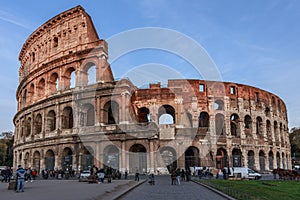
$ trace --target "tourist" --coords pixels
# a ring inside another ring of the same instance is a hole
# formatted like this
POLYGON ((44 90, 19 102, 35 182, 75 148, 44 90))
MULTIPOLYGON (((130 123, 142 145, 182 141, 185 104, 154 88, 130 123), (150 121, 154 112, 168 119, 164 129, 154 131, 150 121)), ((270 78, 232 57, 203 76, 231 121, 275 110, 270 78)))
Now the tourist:
POLYGON ((21 189, 23 193, 24 191, 24 181, 26 172, 27 171, 23 169, 21 165, 19 165, 18 168, 16 175, 18 180, 17 183, 17 192, 20 192, 20 188, 21 189))
POLYGON ((171 173, 171 183, 172 185, 176 185, 176 176, 177 178, 176 172, 174 169, 171 173))
POLYGON ((180 185, 180 179, 181 177, 180 176, 181 172, 180 174, 180 170, 179 167, 176 171, 177 180, 177 184, 180 185))

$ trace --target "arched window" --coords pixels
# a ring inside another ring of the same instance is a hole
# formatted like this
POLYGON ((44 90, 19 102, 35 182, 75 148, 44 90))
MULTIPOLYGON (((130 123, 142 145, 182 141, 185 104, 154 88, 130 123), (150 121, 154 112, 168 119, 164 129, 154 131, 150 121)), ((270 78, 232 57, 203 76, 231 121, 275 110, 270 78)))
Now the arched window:
POLYGON ((31 117, 28 117, 26 121, 26 137, 29 137, 31 133, 31 117))
POLYGON ((279 139, 280 139, 278 131, 278 125, 277 121, 274 121, 274 133, 276 144, 279 145, 279 139))
POLYGON ((254 157, 254 153, 251 149, 249 152, 248 150, 248 167, 252 169, 254 169, 255 158, 254 157))
POLYGON ((167 146, 163 147, 160 151, 160 154, 165 165, 170 173, 174 170, 178 169, 177 168, 177 155, 175 150, 171 147, 165 147, 167 146))
POLYGON ((252 118, 248 115, 246 115, 244 119, 245 129, 245 133, 247 136, 251 136, 252 134, 252 118))
POLYGON ((57 93, 58 89, 59 82, 58 75, 57 73, 53 73, 50 77, 49 85, 51 94, 53 94, 57 93))
POLYGON ((83 126, 94 126, 95 124, 95 110, 93 105, 89 103, 87 104, 85 104, 83 108, 83 112, 80 118, 81 118, 80 121, 80 125, 83 126))
POLYGON ((187 168, 197 166, 201 166, 200 163, 199 149, 195 147, 191 146, 185 151, 185 168, 187 168))
POLYGON ((62 119, 62 129, 69 129, 73 128, 73 111, 71 107, 65 107, 62 114, 63 114, 62 119))
POLYGON ((262 118, 261 117, 257 117, 256 120, 256 134, 262 136, 263 132, 263 127, 262 118))
POLYGON ((81 169, 84 170, 89 170, 94 164, 94 153, 93 149, 89 146, 85 146, 84 148, 83 146, 81 161, 81 169))
POLYGON ((55 160, 55 156, 53 151, 52 150, 48 150, 46 153, 45 158, 45 165, 47 170, 54 170, 55 160))
POLYGON ((261 150, 259 153, 259 157, 260 171, 265 171, 265 155, 264 151, 261 150))
POLYGON ((270 151, 269 154, 269 170, 273 170, 274 168, 273 164, 274 156, 272 151, 270 151))
POLYGON ((159 108, 159 124, 174 124, 176 123, 175 116, 175 110, 172 106, 168 105, 164 105, 159 108))
POLYGON ((27 102, 27 89, 25 89, 22 96, 22 105, 25 106, 26 106, 27 102))
POLYGON ((65 172, 66 169, 71 170, 72 166, 72 159, 73 161, 72 157, 73 153, 71 149, 69 147, 65 147, 67 148, 64 148, 63 152, 62 161, 62 168, 65 172))
POLYGON ((29 88, 28 94, 29 93, 30 102, 32 103, 34 100, 35 91, 33 90, 35 90, 34 86, 35 88, 34 84, 31 84, 29 88))
POLYGON ((42 115, 41 114, 37 114, 35 120, 35 134, 38 134, 42 132, 42 115))
POLYGON ((67 69, 65 73, 64 80, 65 89, 74 88, 76 85, 76 73, 74 68, 72 67, 71 67, 67 69))
POLYGON ((104 109, 104 116, 103 118, 105 123, 110 124, 118 124, 119 122, 119 104, 114 101, 109 101, 105 104, 104 109))
POLYGON ((201 112, 199 118, 199 128, 204 127, 208 128, 209 126, 209 116, 207 112, 201 112))
POLYGON ((218 113, 215 118, 215 123, 216 135, 225 135, 225 126, 224 115, 219 113, 218 113))
POLYGON ((40 80, 37 87, 38 91, 38 96, 39 98, 43 98, 45 95, 45 79, 43 78, 41 79, 40 80))
POLYGON ((47 130, 51 132, 52 131, 56 130, 56 113, 52 110, 48 112, 47 117, 47 130))
POLYGON ((233 149, 232 154, 233 163, 233 167, 241 167, 242 163, 242 153, 240 149, 235 149, 237 148, 233 149))
POLYGON ((240 136, 240 131, 239 120, 239 116, 237 114, 233 114, 232 116, 231 114, 230 121, 231 135, 234 136, 240 136))
POLYGON ((148 171, 147 168, 147 151, 145 147, 143 145, 139 144, 135 144, 129 148, 129 168, 130 172, 136 173, 136 172, 140 173, 144 173, 148 171))
POLYGON ((94 63, 89 63, 87 69, 88 67, 87 72, 87 85, 94 84, 96 83, 96 67, 94 63))
POLYGON ((267 120, 266 123, 266 127, 267 135, 269 140, 272 140, 271 124, 269 120, 267 120))
POLYGON ((138 110, 138 121, 141 123, 146 122, 150 122, 150 112, 148 108, 144 107, 140 108, 138 110))
POLYGON ((104 150, 104 158, 103 163, 105 167, 110 167, 116 170, 120 169, 119 168, 119 158, 120 152, 118 148, 114 145, 108 145, 104 150))
POLYGON ((268 117, 270 117, 270 109, 271 108, 267 107, 265 109, 265 115, 268 117))

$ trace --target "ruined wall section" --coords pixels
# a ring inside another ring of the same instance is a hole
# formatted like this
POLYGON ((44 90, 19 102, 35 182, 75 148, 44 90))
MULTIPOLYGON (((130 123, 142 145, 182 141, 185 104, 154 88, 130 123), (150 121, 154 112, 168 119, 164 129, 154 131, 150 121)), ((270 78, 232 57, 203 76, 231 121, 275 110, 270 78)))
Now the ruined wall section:
POLYGON ((26 41, 23 46, 19 56, 19 59, 21 63, 20 70, 20 81, 22 81, 25 77, 36 69, 40 67, 41 64, 52 61, 65 55, 75 52, 83 50, 89 48, 89 43, 99 40, 99 38, 89 15, 85 12, 83 8, 79 6, 77 6, 58 15, 49 20, 32 33, 26 41))

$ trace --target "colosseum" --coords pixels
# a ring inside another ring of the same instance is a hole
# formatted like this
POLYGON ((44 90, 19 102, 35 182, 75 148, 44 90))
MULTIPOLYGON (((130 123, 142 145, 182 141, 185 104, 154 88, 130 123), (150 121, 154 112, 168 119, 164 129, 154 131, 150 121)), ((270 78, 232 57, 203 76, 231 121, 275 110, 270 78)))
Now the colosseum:
POLYGON ((252 86, 229 82, 201 80, 168 80, 167 86, 163 87, 159 82, 149 84, 148 88, 138 88, 128 79, 115 80, 108 59, 108 45, 105 40, 100 39, 90 17, 81 6, 77 6, 50 19, 31 34, 24 44, 20 52, 19 85, 16 92, 18 110, 14 118, 15 130, 14 153, 14 167, 20 164, 40 170, 45 169, 53 170, 71 168, 78 172, 94 165, 101 168, 110 166, 121 171, 166 173, 172 169, 199 166, 208 166, 214 168, 221 168, 225 166, 245 166, 260 171, 268 171, 278 167, 283 168, 291 168, 290 146, 288 136, 288 121, 285 103, 276 95, 252 86))

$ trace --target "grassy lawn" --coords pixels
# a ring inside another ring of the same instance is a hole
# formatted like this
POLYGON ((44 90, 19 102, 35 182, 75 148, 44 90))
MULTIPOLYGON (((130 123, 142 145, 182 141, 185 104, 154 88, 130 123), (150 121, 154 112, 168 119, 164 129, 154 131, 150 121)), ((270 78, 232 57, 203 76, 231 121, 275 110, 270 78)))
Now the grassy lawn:
POLYGON ((281 181, 265 180, 257 181, 251 180, 253 181, 245 180, 219 180, 213 179, 209 180, 203 179, 200 182, 214 187, 238 199, 251 199, 250 196, 255 197, 252 199, 258 199, 281 200, 293 200, 300 199, 300 181, 281 181))

